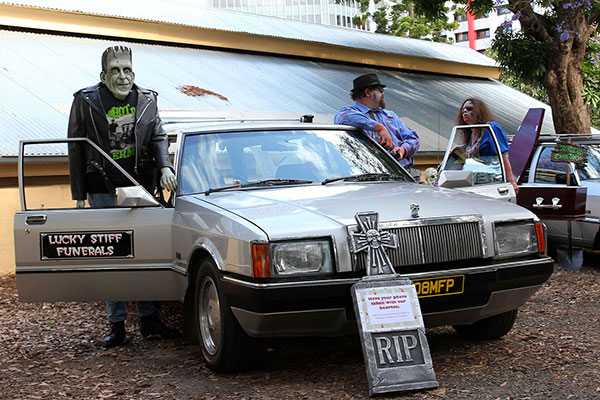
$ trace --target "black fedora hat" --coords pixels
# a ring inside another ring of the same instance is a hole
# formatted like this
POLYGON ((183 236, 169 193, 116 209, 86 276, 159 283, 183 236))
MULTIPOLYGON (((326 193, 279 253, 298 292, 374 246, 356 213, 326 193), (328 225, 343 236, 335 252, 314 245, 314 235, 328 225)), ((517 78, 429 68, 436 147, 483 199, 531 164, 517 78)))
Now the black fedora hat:
POLYGON ((352 92, 359 92, 365 89, 371 87, 376 86, 387 87, 381 83, 376 73, 371 73, 369 74, 365 74, 358 77, 354 79, 353 83, 353 87, 352 92))

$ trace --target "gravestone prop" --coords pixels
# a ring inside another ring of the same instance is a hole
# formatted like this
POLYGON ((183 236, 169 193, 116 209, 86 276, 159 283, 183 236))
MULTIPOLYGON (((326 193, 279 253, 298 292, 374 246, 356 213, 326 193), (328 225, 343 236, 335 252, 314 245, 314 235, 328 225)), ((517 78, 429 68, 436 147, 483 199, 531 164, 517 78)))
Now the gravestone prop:
MULTIPOLYGON (((420 307, 415 287, 410 280, 395 273, 385 249, 398 247, 398 241, 395 234, 378 230, 378 214, 374 212, 357 213, 355 217, 359 229, 350 232, 351 251, 355 254, 367 250, 367 275, 351 287, 357 321, 361 324, 359 329, 365 361, 370 395, 381 393, 407 391, 438 387, 427 341, 420 307)), ((418 215, 418 205, 411 205, 411 210, 418 215)))

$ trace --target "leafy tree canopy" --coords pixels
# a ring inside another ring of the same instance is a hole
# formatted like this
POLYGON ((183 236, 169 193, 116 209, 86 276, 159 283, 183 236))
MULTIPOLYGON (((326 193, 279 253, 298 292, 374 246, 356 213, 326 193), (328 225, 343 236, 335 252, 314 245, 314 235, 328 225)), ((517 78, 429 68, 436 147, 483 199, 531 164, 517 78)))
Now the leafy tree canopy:
MULTIPOLYGON (((381 33, 404 37, 415 38, 430 40, 441 42, 450 42, 454 40, 442 37, 441 32, 455 29, 459 26, 457 22, 449 22, 445 13, 450 10, 446 7, 442 7, 443 12, 438 16, 433 17, 425 14, 415 7, 413 2, 409 1, 385 2, 382 0, 375 0, 376 11, 369 13, 370 0, 357 0, 362 14, 353 18, 353 23, 357 25, 364 25, 370 17, 376 25, 376 32, 381 33)), ((343 0, 335 0, 339 3, 343 0)))

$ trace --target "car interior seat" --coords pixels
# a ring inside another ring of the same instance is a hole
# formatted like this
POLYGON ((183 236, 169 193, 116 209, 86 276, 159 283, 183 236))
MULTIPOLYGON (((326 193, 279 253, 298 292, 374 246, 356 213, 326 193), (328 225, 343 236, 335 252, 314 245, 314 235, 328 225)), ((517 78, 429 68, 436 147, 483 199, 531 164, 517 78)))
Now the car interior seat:
POLYGON ((317 169, 313 163, 307 162, 306 163, 290 164, 281 165, 277 168, 275 176, 276 179, 297 179, 312 180, 313 182, 317 182, 321 180, 318 175, 317 169))

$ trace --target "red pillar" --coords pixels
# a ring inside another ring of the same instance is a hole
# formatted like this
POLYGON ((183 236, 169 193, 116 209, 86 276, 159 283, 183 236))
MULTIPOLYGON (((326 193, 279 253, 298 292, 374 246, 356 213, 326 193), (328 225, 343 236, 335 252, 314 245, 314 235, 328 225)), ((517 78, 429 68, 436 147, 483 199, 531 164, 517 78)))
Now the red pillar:
MULTIPOLYGON (((469 46, 471 49, 476 50, 475 39, 476 41, 476 34, 474 26, 475 17, 474 13, 473 15, 470 11, 467 11, 467 16, 468 36, 469 46)), ((470 2, 469 0, 469 4, 470 6, 470 2)))

